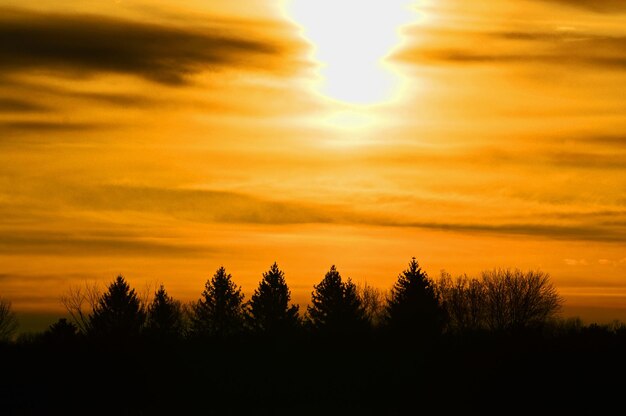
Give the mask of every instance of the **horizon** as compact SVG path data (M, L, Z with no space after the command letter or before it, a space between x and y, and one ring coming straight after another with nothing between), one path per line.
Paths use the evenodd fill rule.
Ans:
M461 0L397 0L381 2L291 0L177 3L171 0L97 0L86 3L73 0L0 0L0 297L9 300L22 323L20 332L45 329L64 313L59 298L69 287L97 280L103 287L121 273L139 292L146 283L161 282L172 296L184 302L196 300L213 271L222 264L249 298L263 273L275 260L285 272L294 302L304 306L331 263L345 276L387 290L413 256L434 280L443 269L454 277L503 267L547 272L564 301L563 316L601 323L626 319L626 7L613 1L533 0L465 2Z

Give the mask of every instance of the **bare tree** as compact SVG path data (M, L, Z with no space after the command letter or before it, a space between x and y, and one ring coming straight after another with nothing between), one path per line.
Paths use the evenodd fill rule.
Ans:
M356 288L357 294L361 300L367 318L374 328L378 326L382 323L384 318L386 293L378 288L370 285L365 281L362 283L357 283Z
M66 293L62 295L60 300L68 312L73 323L77 326L81 333L86 334L88 330L90 317L97 305L102 293L99 284L96 282L91 283L85 282L82 286L78 285L69 287Z
M482 278L487 306L486 323L491 330L517 330L540 326L544 324L558 312L561 308L563 300L558 294L554 285L550 282L548 274L540 271L533 271L523 272L517 269L496 269L482 273Z
M442 271L441 277L437 283L438 292L448 318L448 330L454 332L462 332L483 329L485 325L485 311L486 307L484 287L480 281L474 278L469 278L467 275L459 276L454 281L448 272Z
M525 272L515 269L496 269L483 272L481 280L463 275L454 280L447 273L443 272L437 286L449 319L448 330L455 332L462 332L486 329L494 331L507 331L541 327L553 319L560 309L563 301L550 281L548 274L540 271L531 271Z
M11 302L0 297L0 342L5 342L10 340L13 336L18 327L18 323L15 314L11 309Z

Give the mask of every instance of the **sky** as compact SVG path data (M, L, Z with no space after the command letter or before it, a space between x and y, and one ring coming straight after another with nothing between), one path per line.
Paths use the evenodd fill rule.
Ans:
M239 0L235 1L111 0L0 0L0 296L9 299L24 321L64 311L59 299L70 287L96 281L105 284L121 273L138 289L162 282L173 296L186 302L198 298L205 282L222 264L249 296L274 260L285 272L295 301L306 305L313 287L333 263L344 277L387 289L414 255L433 279L444 269L453 276L501 267L547 271L565 301L564 315L602 322L626 317L626 3L620 0L386 0Z

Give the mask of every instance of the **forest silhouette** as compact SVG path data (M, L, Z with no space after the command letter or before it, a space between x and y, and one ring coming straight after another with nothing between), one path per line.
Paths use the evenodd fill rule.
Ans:
M220 267L205 285L197 300L186 305L170 296L162 284L147 296L139 293L120 275L101 291L95 284L70 288L61 300L68 313L42 333L14 336L18 324L8 300L0 300L0 349L3 372L0 383L0 414L16 415L55 414L401 414L411 413L464 414L598 414L611 407L608 397L618 397L621 385L610 382L612 374L626 369L626 326L617 323L613 325L583 325L579 319L562 319L559 315L563 302L546 272L503 269L486 270L480 277L461 276L454 279L443 271L439 279L431 279L413 257L387 293L366 284L358 285L342 276L334 264L313 289L310 303L303 312L293 303L285 274L275 262L264 274L249 300L224 267Z

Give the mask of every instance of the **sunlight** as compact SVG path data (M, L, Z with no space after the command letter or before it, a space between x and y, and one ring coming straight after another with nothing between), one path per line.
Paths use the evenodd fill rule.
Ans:
M304 34L314 44L314 58L320 65L319 79L316 88L320 93L331 99L346 103L363 105L380 103L394 98L399 89L400 77L388 63L384 60L400 42L400 27L416 18L410 6L415 2L407 0L285 0L285 10L288 16L301 26Z

